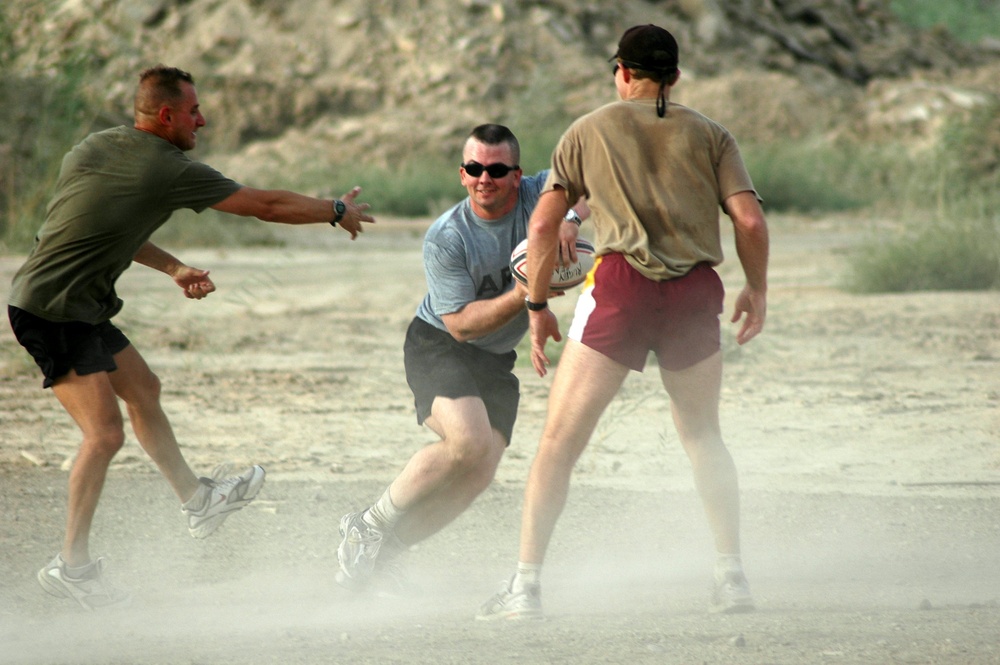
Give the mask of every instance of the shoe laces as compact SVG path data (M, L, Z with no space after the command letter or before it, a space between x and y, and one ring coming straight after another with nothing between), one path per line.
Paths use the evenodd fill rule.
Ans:
M376 528L361 519L364 529L364 531L356 525L352 525L348 534L348 539L352 542L364 545L373 545L382 542L383 538L382 533Z
M246 480L242 475L235 473L234 466L231 462L225 462L215 467L209 479L211 483L211 488L223 491L228 491L238 486Z
M231 479L233 466L232 462L225 462L216 466L213 470L210 476L210 480L212 480L213 484L218 484L227 480Z

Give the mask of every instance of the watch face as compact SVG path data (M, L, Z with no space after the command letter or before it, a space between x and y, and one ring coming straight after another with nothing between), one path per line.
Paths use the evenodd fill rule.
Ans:
M337 215L343 215L346 211L347 208L345 203L340 200L336 200L334 204L335 211Z

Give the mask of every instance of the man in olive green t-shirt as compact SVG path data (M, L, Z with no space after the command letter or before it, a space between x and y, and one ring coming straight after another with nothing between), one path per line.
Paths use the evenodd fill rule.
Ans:
M83 438L70 475L66 532L60 553L38 573L38 580L48 593L73 600L87 610L128 603L130 595L103 580L103 559L92 560L88 547L91 525L110 462L124 442L123 420L117 399L125 401L135 435L177 494L193 537L209 536L229 515L254 499L264 481L264 470L256 464L240 475L227 477L222 466L209 478L198 478L185 461L160 402L160 381L124 334L109 321L123 306L115 291L115 282L134 261L168 274L189 299L201 299L216 290L207 270L190 267L148 240L178 209L187 208L200 212L209 207L224 212L287 224L334 223L356 238L363 222L373 222L366 204L354 203L359 187L333 202L281 190L259 190L243 186L184 154L196 146L196 133L204 124L192 75L178 69L159 65L142 72L136 94L134 127L121 126L90 135L65 156L53 197L31 253L13 279L7 310L16 337L36 361L44 376L43 387L49 387L82 431Z

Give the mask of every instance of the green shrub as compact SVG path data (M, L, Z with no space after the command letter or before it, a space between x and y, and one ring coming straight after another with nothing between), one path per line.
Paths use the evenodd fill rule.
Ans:
M1000 287L1000 217L990 220L981 218L956 221L933 221L914 228L909 226L890 235L879 235L868 240L849 261L851 269L845 285L850 291L863 293L920 291L927 290L982 290Z
M375 207L374 214L407 217L436 216L465 196L465 189L460 185L458 172L461 155L456 155L453 160L446 161L440 156L417 157L399 162L391 169L359 163L332 168L334 175L331 181L331 165L326 163L314 166L267 184L269 186L325 196L340 196L356 185L362 187L363 192L359 200L370 201Z
M960 40L969 43L974 43L987 36L1000 37L1000 14L995 0L892 0L890 6L893 13L903 21L915 27L922 28L944 27Z
M742 146L744 158L758 192L764 200L768 210L786 212L813 213L846 211L860 208L872 203L875 191L861 184L874 178L873 153L861 157L861 146L829 145L816 140L763 143Z
M19 101L5 107L4 115L6 127L0 136L0 143L8 142L10 152L6 160L0 159L0 180L7 186L0 193L0 247L23 252L31 246L36 231L44 219L46 208L57 178L64 154L90 130L97 114L83 94L83 86L89 67L86 55L78 54L65 62L57 75L45 80L26 80L0 75L0 97Z
M353 185L360 185L370 197L377 197L377 213L407 217L438 216L467 194L459 182L459 163L462 155L457 155L453 163L429 159L402 164L395 172L382 168L368 168L360 166L352 170L351 180L342 182L334 186L337 195L347 191Z
M966 118L956 118L944 130L938 146L932 151L917 158L899 158L883 169L885 175L878 205L897 219L907 220L906 227L889 235L871 236L849 260L849 273L844 281L848 289L859 292L894 292L924 290L978 290L1000 288L1000 200L1000 107L991 105L983 107Z

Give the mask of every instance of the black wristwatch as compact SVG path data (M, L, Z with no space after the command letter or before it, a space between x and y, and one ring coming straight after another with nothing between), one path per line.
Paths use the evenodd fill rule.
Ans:
M336 226L343 218L347 211L347 206L341 199L334 199L332 202L335 215L333 219L329 222L332 226Z
M526 308L530 311L542 311L548 307L547 301L539 303L532 302L527 296L525 299L525 304Z

